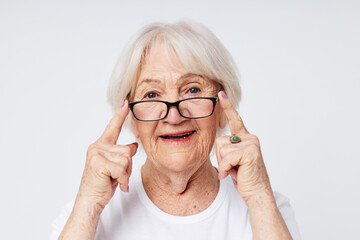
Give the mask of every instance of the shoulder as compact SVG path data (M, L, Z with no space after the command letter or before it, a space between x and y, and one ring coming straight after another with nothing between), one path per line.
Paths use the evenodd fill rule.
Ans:
M277 206L279 209L284 219L286 217L292 216L294 215L294 211L291 205L290 200L290 199L281 193L277 191L274 191L274 195L276 202Z
M290 203L290 199L283 194L278 191L274 191L274 195L276 202L278 206L287 205L291 204Z
M224 185L226 185L227 195L227 196L231 202L232 201L236 202L236 203L246 207L246 203L245 202L236 189L232 181L230 176L229 176L222 181L224 181ZM281 193L277 191L274 191L274 197L276 201L276 203L281 213L287 215L294 214L294 212L292 208L290 203L290 199Z
M300 233L298 227L295 216L295 213L293 207L291 206L290 199L284 195L277 191L274 191L274 195L277 205L278 208L290 232L294 240L301 239Z
M274 197L278 208L294 240L301 239L300 233L298 227L295 217L295 213L293 207L291 206L290 199L286 196L278 191L274 191ZM223 179L225 185L227 189L227 199L229 206L229 215L235 214L237 219L240 216L246 216L248 223L249 221L249 214L247 206L245 202L237 191L232 181L230 176L226 177L228 178Z
M50 239L53 240L58 239L58 238L62 231L72 211L75 201L75 199L74 199L70 201L61 209L61 210L58 216L53 221L51 225L51 230Z

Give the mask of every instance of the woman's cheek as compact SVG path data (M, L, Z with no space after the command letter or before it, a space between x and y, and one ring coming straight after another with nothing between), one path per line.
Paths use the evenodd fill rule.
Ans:
M198 144L200 145L199 148L200 151L199 152L201 156L206 158L208 157L210 153L215 140L216 134L216 128L213 127L214 125L210 126L209 126L205 132L199 137L199 141Z
M145 151L148 154L154 155L157 151L158 146L157 145L157 137L155 137L156 124L158 123L154 122L155 123L147 122L145 123L139 122L137 127L139 131L139 137Z

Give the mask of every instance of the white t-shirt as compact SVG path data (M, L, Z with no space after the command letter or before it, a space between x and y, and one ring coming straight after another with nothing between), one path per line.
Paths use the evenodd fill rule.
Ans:
M176 216L166 213L161 210L150 200L145 191L142 183L140 169L132 174L129 185L131 191L127 193L117 190L112 198L101 214L96 233L95 240L119 240L123 239L128 240L143 240L147 239L166 240L182 240L186 239L207 240L226 240L252 239L252 231L249 219L249 213L246 205L234 186L230 176L220 181L219 191L213 203L205 210L197 214L189 216ZM294 212L287 198L275 191L274 195L279 209L294 240L301 239L295 219ZM52 227L51 239L57 239L61 232L72 210L74 200L63 209L63 210L58 218L53 222Z

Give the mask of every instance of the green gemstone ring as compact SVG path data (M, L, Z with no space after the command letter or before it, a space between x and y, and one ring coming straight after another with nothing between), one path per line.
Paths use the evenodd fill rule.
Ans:
M241 138L237 136L233 135L235 136L231 136L230 138L230 142L233 143L237 143L241 142Z

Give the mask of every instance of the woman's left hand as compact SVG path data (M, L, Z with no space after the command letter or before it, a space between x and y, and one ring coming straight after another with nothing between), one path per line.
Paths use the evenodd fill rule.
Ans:
M216 154L219 167L219 179L224 179L228 174L232 177L235 187L246 203L253 198L260 195L266 194L266 196L273 197L273 195L261 152L259 139L254 135L250 134L245 127L241 118L227 97L222 95L225 92L221 92L218 94L220 102L219 102L227 118L232 136L236 136L240 137L241 141L237 143L230 143L230 136L221 136L216 139Z

